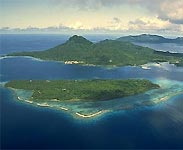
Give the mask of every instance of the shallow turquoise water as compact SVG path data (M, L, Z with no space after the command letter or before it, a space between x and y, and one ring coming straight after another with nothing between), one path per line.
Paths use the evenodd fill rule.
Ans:
M71 65L65 65L62 63L50 61L41 61L26 57L12 57L0 59L1 70L0 75L0 79L1 83L11 80L30 79L28 80L39 79L94 79L98 78L113 79L142 78L148 79L161 85L160 89L150 91L144 94L108 101L94 103L90 102L82 103L75 103L71 104L61 103L61 106L69 107L73 114L77 112L87 113L93 111L94 113L100 110L112 110L102 115L88 119L84 119L70 115L67 111L44 107L35 106L27 102L18 101L12 91L0 86L1 94L1 125L2 131L1 135L2 147L7 148L79 148L143 148L183 148L182 140L183 138L183 96L182 92L183 88L183 68L174 66L167 63L162 63L161 65L153 64L148 64L144 66L135 67L125 66L127 67L108 68ZM27 95L21 91L18 96L30 96L28 92ZM13 50L20 49L22 44L26 47L26 43L22 43Z

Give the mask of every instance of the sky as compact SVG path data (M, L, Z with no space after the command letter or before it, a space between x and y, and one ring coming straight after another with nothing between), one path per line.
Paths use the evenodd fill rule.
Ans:
M0 0L0 33L51 33L74 34L80 33L85 34L140 34L145 33L154 34L158 34L170 36L183 36L183 0Z

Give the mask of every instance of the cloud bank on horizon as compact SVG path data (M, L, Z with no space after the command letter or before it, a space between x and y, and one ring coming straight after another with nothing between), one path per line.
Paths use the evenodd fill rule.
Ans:
M3 33L20 32L24 33L28 32L43 33L111 33L159 33L167 35L183 35L183 0L44 0L44 2L41 0L31 0L27 1L23 0L0 0L1 6L0 15L3 21L1 21L0 26L0 32Z

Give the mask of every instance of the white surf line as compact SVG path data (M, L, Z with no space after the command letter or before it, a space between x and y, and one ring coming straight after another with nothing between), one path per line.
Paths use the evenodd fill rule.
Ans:
M26 100L25 101L25 102L30 103L32 104L33 102L34 101Z
M93 117L100 114L104 112L103 110L101 111L100 111L90 115L84 115L80 113L76 112L75 114L79 116L84 118L88 118Z
M45 61L47 61L42 59L29 56L19 56L21 57L30 59L36 61L41 61L39 62Z
M158 103L163 102L168 100L171 96L166 96L159 98L160 99L153 101L156 103Z
M141 68L147 70L149 70L152 69L148 66L143 65L145 66L143 66L142 64Z
M16 58L21 57L22 58L26 58L36 61L45 61L47 60L42 60L42 59L29 56L2 56L1 55L0 60L10 58Z
M178 91L180 92L169 94L170 95L165 95L165 96L158 99L154 101L153 102L157 104L158 103L164 102L170 99L170 98L180 94L183 94L183 91Z
M64 107L60 107L60 109L67 111L68 109Z
M0 86L3 86L4 87L6 83L9 83L6 81L4 82L0 82ZM0 78L2 76L0 73Z
M55 102L59 102L61 100L55 99L51 99L51 101Z
M46 103L37 103L38 106L47 107L48 107L51 106Z
M22 99L18 96L18 98L17 96L18 100L24 100Z
M0 60L8 58L13 58L17 56L2 56L1 55Z

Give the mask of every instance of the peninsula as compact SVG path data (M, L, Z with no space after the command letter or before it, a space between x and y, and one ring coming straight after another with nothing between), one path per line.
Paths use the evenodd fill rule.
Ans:
M182 54L177 53L176 55L173 53L165 53L159 52L149 48L135 45L129 42L124 41L112 40L107 40L101 41L97 43L93 43L81 36L73 35L75 36L70 37L69 40L62 44L50 49L44 51L24 52L14 53L7 55L10 56L29 56L45 60L49 60L60 61L65 62L65 64L72 64L91 65L114 66L123 66L132 65L130 66L142 65L151 62L167 62L178 65L179 66L183 66L183 58Z
M50 80L52 81L46 80L17 80L11 81L5 84L5 87L16 89L20 89L25 90L32 91L32 95L28 101L35 102L41 102L58 101L82 101L89 100L94 101L109 100L117 98L120 98L137 94L143 93L150 90L154 89L159 88L159 85L153 83L147 80L136 79L120 80L106 80L97 79L93 80Z
M142 35L138 35L132 36L133 35L121 37L116 40L121 41L132 42L136 43L134 42L141 43L170 43L183 44L183 37L178 37L174 39L166 38L162 36L157 35L145 34L140 34Z

